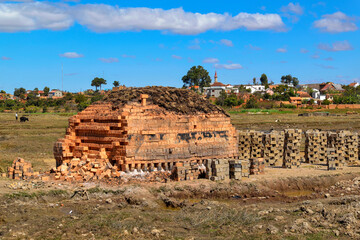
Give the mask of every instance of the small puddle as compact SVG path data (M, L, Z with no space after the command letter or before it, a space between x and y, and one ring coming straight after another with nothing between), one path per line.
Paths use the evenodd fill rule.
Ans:
M284 195L288 197L297 197L308 196L315 192L314 191L308 190L294 190L290 191L287 191L283 192Z

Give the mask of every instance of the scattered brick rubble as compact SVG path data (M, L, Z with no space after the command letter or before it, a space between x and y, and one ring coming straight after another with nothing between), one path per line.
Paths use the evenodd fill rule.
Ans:
M28 162L21 158L16 158L13 162L13 163L11 167L8 167L8 177L12 179L19 180L24 180L31 179L35 177L39 176L39 172L34 172L32 166L30 162Z

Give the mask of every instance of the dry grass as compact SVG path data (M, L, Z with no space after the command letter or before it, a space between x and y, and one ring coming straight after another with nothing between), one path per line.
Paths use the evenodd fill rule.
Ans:
M360 130L360 114L346 115L346 110L340 111L341 110L328 111L338 116L330 116L322 117L318 116L314 117L297 116L301 111L297 110L290 113L263 113L257 114L239 113L231 112L232 123L239 129L269 130L272 129L279 130L287 128L300 128L304 130L311 129L336 130L340 129L353 130Z
M32 114L28 116L30 120L29 122L21 123L19 121L15 121L15 116L11 113L0 113L0 167L6 169L16 157L21 157L29 161L31 161L35 169L48 169L51 167L55 166L55 161L53 155L53 143L59 138L64 136L68 122L68 115L50 114Z

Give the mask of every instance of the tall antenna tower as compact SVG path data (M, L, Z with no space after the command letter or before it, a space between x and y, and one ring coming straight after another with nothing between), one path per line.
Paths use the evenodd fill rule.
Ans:
M61 73L62 87L62 93L63 91L63 62L61 65Z

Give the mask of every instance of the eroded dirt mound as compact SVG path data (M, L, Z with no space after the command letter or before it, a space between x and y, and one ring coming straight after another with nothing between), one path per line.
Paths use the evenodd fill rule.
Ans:
M153 87L133 88L127 88L110 92L107 96L104 97L103 102L109 102L113 104L114 109L117 109L129 102L140 101L140 95L145 94L150 95L146 102L152 103L161 107L168 111L175 112L181 114L211 113L215 113L219 112L227 115L223 109L210 103L209 101L193 91L185 89L181 89L170 87L151 86Z

